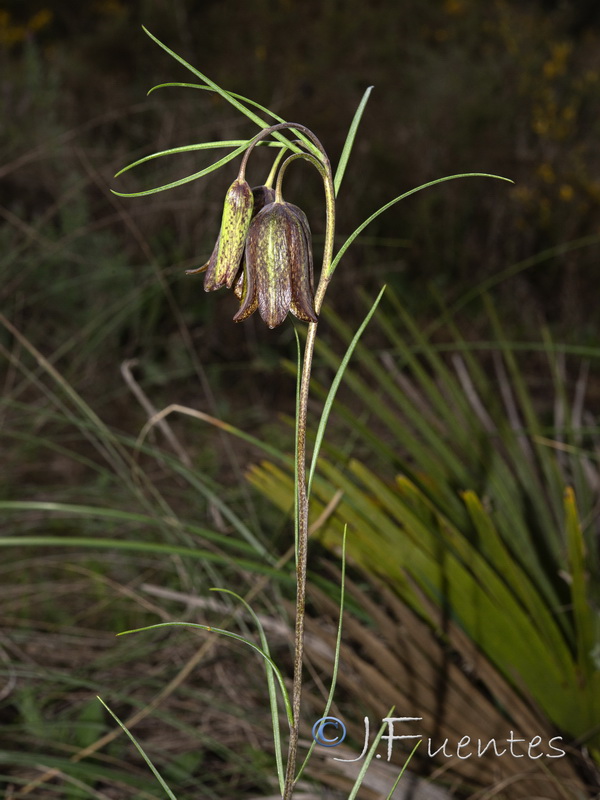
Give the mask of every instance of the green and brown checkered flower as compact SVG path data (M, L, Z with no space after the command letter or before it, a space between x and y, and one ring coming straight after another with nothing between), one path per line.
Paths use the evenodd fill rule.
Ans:
M247 319L257 308L270 329L280 325L290 312L303 321L317 322L313 299L314 290L311 233L306 215L296 206L283 201L276 201L273 189L264 185L251 189L247 182L238 178L228 190L225 200L220 232L209 261L198 269L188 270L188 275L205 272L204 287L206 291L234 287L235 294L240 300L240 308L233 320L237 322Z
M247 318L258 308L260 315L270 328L280 325L290 312L303 321L317 322L313 300L313 264L310 228L305 213L296 206L286 202L274 201L265 206L252 220L247 237L243 271L236 286L236 293L241 301L240 308L233 320L238 322Z

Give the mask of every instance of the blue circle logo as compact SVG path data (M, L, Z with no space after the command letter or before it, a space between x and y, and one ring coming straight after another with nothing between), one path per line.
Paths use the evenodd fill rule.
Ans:
M319 719L313 726L312 731L312 736L314 740L318 745L326 747L335 747L342 743L346 736L346 728L343 722L335 717L328 716ZM332 731L327 729L335 729L335 735L331 735Z

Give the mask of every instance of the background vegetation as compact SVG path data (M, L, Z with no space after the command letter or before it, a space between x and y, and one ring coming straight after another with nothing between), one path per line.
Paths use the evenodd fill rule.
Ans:
M337 4L333 2L97 2L76 7L66 2L4 2L0 8L2 98L0 188L0 288L2 380L2 535L0 763L3 789L19 797L160 797L159 789L130 747L117 736L94 696L100 693L124 720L157 704L133 729L180 797L268 796L272 769L261 674L234 648L185 633L114 640L114 632L163 619L221 619L234 609L206 597L212 584L250 589L282 658L288 651L288 571L274 565L290 544L288 519L248 485L243 473L262 455L254 446L188 419L173 418L139 450L134 440L153 409L180 402L223 419L286 452L293 433L280 414L293 414L294 383L283 361L295 353L291 325L269 333L253 319L234 327L232 297L204 295L200 282L182 274L209 257L229 176L222 171L171 192L127 202L110 194L109 187L132 191L186 174L204 163L188 154L112 179L118 167L147 153L203 139L234 138L253 133L220 99L177 88L145 96L150 85L187 76L141 33L141 23L220 83L314 129L335 160L362 91L375 85L348 171L338 214L340 237L393 195L442 175L465 171L494 172L514 179L514 188L495 182L455 182L415 196L378 218L340 265L329 298L317 379L325 382L348 334L364 315L364 299L386 282L399 301L369 333L369 347L391 375L405 368L405 352L426 353L425 363L411 362L400 386L436 437L415 450L398 432L410 412L364 357L355 378L380 387L387 416L369 417L367 386L351 385L335 413L324 480L384 509L398 532L407 521L384 493L402 472L422 487L443 477L448 507L418 507L417 520L436 531L444 514L468 538L482 520L471 507L471 529L448 494L471 489L493 511L495 471L466 449L462 427L440 418L440 407L479 418L481 451L490 440L480 400L497 430L505 422L510 468L519 469L517 433L559 442L557 474L537 452L518 508L533 549L550 533L539 521L545 505L557 534L549 556L541 545L526 557L509 541L511 563L548 578L541 596L573 611L567 585L575 557L562 539L563 487L575 485L581 530L585 533L584 586L593 643L597 635L598 578L593 561L598 534L598 316L600 25L595 3L442 0ZM444 625L433 608L410 617L408 602L397 606L399 575L376 564L394 558L376 538L355 548L351 649L356 659L384 635L385 621L366 600L386 591L386 608L421 641ZM504 675L489 679L481 694L492 707L520 702L551 732L568 727L574 752L560 789L544 787L547 797L592 795L599 787L588 723L571 729ZM320 682L328 673L330 595L327 584L315 600L313 640L315 714ZM289 198L306 209L319 247L323 204L317 179L302 169L290 173ZM488 796L505 791L506 774L460 771L442 781L458 794ZM342 683L343 712L360 724L363 710L380 713L381 684L374 677L368 701L350 675ZM473 644L448 631L448 639L432 638L429 663L471 663ZM333 532L314 549L313 570L336 584ZM435 466L435 443L461 444L462 469ZM310 777L338 788L344 779L315 766ZM569 659L577 657L577 630L562 626ZM343 476L352 456L378 477L369 483L364 472ZM433 360L443 349L461 352L462 363ZM449 401L439 407L429 377ZM392 338L401 321L413 333ZM363 426L348 433L344 415ZM402 648L383 638L399 659Z

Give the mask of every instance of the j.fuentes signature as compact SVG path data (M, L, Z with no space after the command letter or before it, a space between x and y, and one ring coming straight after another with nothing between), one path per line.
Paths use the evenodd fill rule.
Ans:
M561 758L567 754L558 744L562 742L562 737L556 736L544 742L541 736L536 735L529 739L519 737L511 730L509 735L503 739L493 738L486 740L465 735L453 743L446 737L441 744L433 742L431 738L427 738L427 755L431 757L442 756L446 758L456 757L463 760L473 757L480 758L487 754L497 757L508 755L513 758L528 758L534 760L541 758ZM342 743L346 736L346 728L343 722L335 717L328 716L317 720L312 729L313 738L317 744L327 747L335 747ZM391 759L394 743L406 740L424 739L423 734L397 732L407 728L405 723L419 722L423 717L384 717L381 722L388 728L381 738L387 745L387 761ZM352 759L335 758L336 761L360 761L365 755L369 747L370 731L369 717L364 717L364 745L360 755Z

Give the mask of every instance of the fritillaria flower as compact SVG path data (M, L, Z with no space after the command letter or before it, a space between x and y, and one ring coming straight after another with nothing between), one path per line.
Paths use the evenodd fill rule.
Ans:
M188 270L188 275L205 271L204 287L206 291L212 291L224 287L231 288L240 270L246 237L254 209L254 198L252 190L247 182L238 178L233 183L226 194L220 230L214 249L207 264L195 270Z
M251 219L267 204L274 200L275 193L272 188L265 186L250 188L246 181L236 179L228 191L225 200L220 232L209 261L198 269L186 270L187 274L195 274L206 272L204 284L205 291L211 291L224 287L231 288L241 269L246 237Z
M235 294L240 300L240 308L234 318L236 322L246 319L257 309L270 329L280 325L290 312L303 321L317 322L313 299L313 269L311 235L306 215L296 206L277 199L274 190L266 185L251 189L248 183L238 177L229 188L225 199L220 231L209 261L198 269L188 270L188 274L205 272L204 287L206 291L234 287Z
M277 200L266 205L251 221L247 236L243 272L236 285L236 293L241 301L240 308L233 319L238 322L247 318L258 308L260 315L270 328L280 325L290 312L303 321L317 322L313 300L313 265L310 228L305 213L290 203Z

